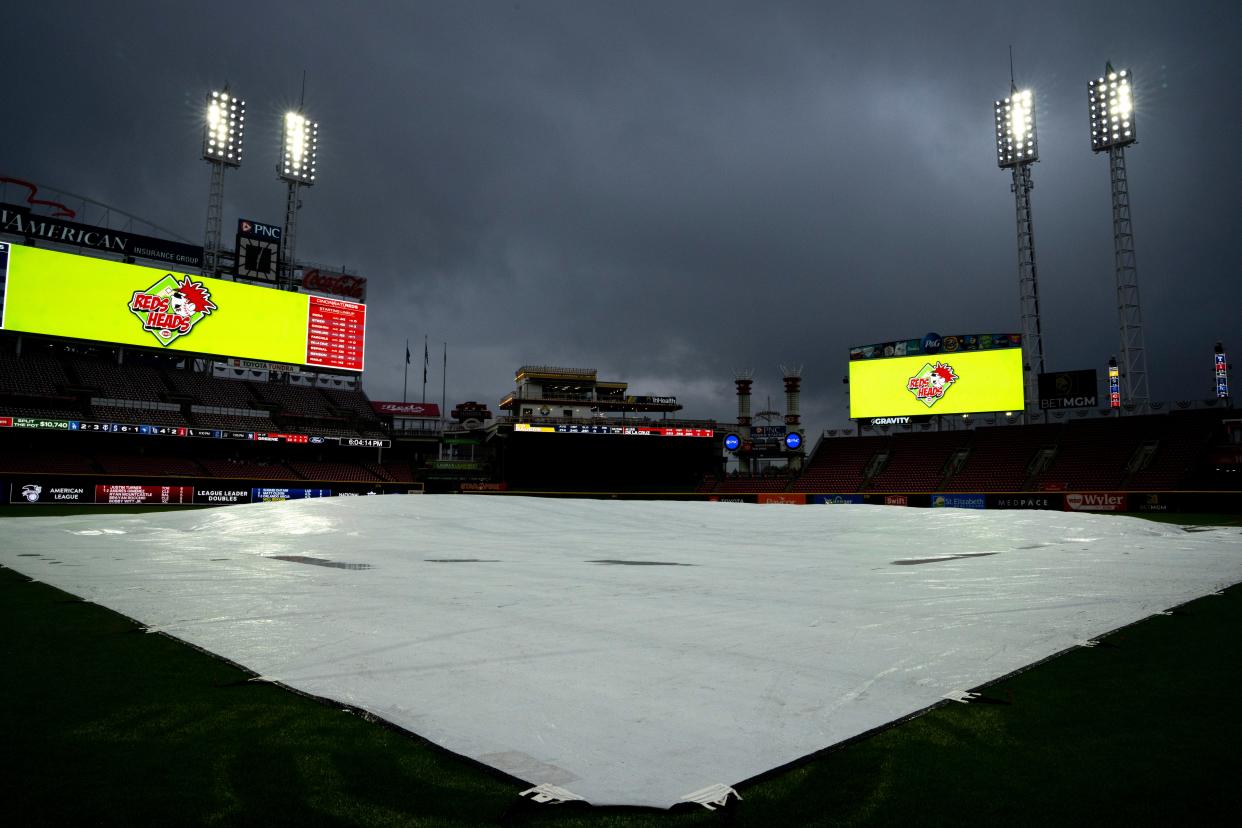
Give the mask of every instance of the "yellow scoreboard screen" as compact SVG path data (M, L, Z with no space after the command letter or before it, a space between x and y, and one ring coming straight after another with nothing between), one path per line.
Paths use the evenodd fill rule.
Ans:
M365 305L24 246L0 243L0 275L5 281L0 329L202 354L237 357L351 371L364 370ZM2 268L7 257L7 277Z
M875 417L955 414L998 411L1021 411L1024 405L1022 348L1003 348L994 350L969 351L907 357L856 360L849 363L850 415L852 419L866 419Z

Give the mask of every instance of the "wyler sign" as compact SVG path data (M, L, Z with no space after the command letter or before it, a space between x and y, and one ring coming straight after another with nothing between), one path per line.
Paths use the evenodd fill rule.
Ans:
M1126 493L1101 492L1086 492L1082 493L1068 493L1064 495L1065 509L1069 511L1126 511L1127 505L1127 497Z

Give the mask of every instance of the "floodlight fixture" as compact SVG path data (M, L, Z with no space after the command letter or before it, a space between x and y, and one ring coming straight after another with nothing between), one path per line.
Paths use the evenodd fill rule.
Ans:
M1109 64L1101 77L1088 83L1092 148L1096 153L1115 147L1121 147L1134 143L1137 138L1134 115L1134 105L1130 70L1116 70Z
M242 157L245 117L245 101L231 94L227 87L221 91L212 91L207 97L204 132L203 159L233 167L240 166Z
M1023 90L1011 89L1011 95L995 102L995 120L997 159L998 167L1005 168L1032 163L1038 160L1038 153L1033 94L1030 89Z
M313 185L316 177L318 132L318 124L311 121L300 111L288 111L284 117L282 156L279 169L281 178L289 182L307 186Z

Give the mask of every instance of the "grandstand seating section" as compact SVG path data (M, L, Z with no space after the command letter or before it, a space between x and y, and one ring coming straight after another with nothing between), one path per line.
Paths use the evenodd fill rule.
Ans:
M869 491L890 492L930 491L938 490L946 475L945 466L950 457L969 440L969 432L951 432L903 433L894 435L888 442L888 462L872 479L867 487Z
M415 478L413 469L408 462L386 462L382 463L366 463L365 466L372 471L382 480L393 482L413 482Z
M259 399L275 407L286 416L321 418L327 418L332 416L325 399L319 391L313 388L266 383L247 382L251 389Z
M67 452L21 451L6 451L0 454L0 472L55 474L97 474L102 470L85 455Z
M374 471L358 463L311 461L287 459L286 464L297 473L300 478L308 480L325 481L379 482L383 479Z
M714 490L721 493L768 492L783 492L791 479L785 476L736 476L724 478Z
M803 473L784 488L793 492L1005 492L1053 490L1163 490L1181 487L1220 436L1220 413L1208 411L1136 417L1073 419L1063 423L992 427L947 432L923 431L823 439L813 452ZM781 478L731 476L720 480L708 475L697 487L698 492L770 492ZM1044 449L1051 451L1051 463L1033 476L1030 468ZM874 459L887 455L887 460L871 479L864 477ZM1151 452L1145 466L1132 473L1126 469L1146 451ZM959 451L965 459L955 471L948 466Z
M136 454L97 454L93 457L103 473L158 477L176 476L187 477L200 477L205 475L204 469L196 462L188 458L172 455L163 455L151 456Z
M189 398L192 403L211 406L244 409L255 409L256 401L247 383L233 380L219 379L205 373L186 371L165 371L164 375L174 396Z
M763 475L745 477L709 475L694 490L701 492L979 492L1055 490L1165 490L1189 485L1222 437L1221 410L1176 410L1169 414L1107 418L1068 414L1059 422L1027 426L1000 426L950 431L899 431L820 440L801 476ZM294 432L344 437L390 437L364 393L356 391L216 377L207 373L137 364L119 365L104 358L37 350L19 356L0 350L0 414L8 416L88 420L246 431ZM234 459L33 451L24 445L0 455L0 471L149 476L194 476L288 480L412 482L419 475L408 458L378 463L368 454L338 458L308 452L303 460L294 449L261 461L253 450L221 445ZM1045 468L1032 475L1032 462L1042 455L1049 458ZM211 449L199 444L194 451L203 456ZM865 474L874 464L880 468L869 480ZM260 416L241 416L237 411L252 411ZM150 407L156 402L177 410ZM205 406L228 411L202 411Z
M189 421L178 411L124 408L111 406L93 405L88 409L87 418L94 421L182 427L190 426Z
M294 471L277 461L264 461L210 458L198 461L210 476L221 478L278 480L296 480L301 479Z
M861 490L864 482L864 473L870 460L889 442L886 437L858 437L854 438L823 439L811 457L803 474L795 481L789 490L803 492L856 492Z
M1131 475L1126 482L1126 488L1138 490L1156 490L1178 488L1187 480L1195 461L1209 449L1214 435L1213 420L1199 416L1185 416L1175 413L1153 424L1158 441L1155 453L1149 465Z
M335 389L321 389L320 393L327 398L332 407L352 415L361 420L377 423L378 419L369 401L364 394L358 392Z
M988 427L974 430L964 465L944 483L942 490L948 492L997 492L1023 490L1031 462L1042 447L1055 445L1061 425L1047 426L1042 424L1023 427Z
M37 396L52 397L65 395L64 389L69 383L61 364L55 359L37 354L27 355L20 358L0 352L0 394L10 394L22 396Z

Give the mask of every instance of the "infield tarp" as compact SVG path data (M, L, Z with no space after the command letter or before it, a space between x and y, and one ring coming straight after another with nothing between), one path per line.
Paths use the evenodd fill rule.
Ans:
M716 503L595 501L455 496L388 496L232 506L191 512L0 520L0 563L138 620L300 690L359 706L448 748L529 781L559 785L595 803L666 806L711 783L732 784L931 705L952 690L968 689L1121 626L1242 580L1242 532L1235 528L1195 532L1124 517L1052 512L989 512L844 505L832 509Z

